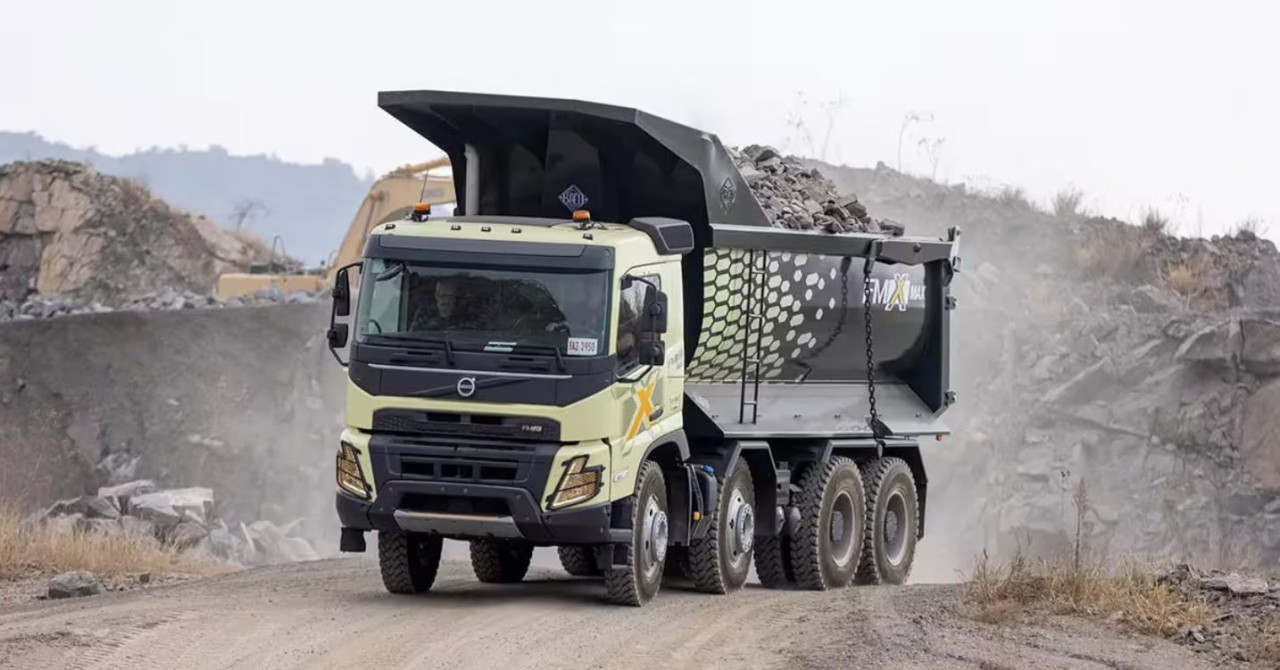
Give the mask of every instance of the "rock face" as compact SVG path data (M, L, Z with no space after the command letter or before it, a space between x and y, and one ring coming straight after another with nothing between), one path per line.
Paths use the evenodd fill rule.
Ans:
M48 598L55 599L89 596L101 593L103 589L101 581L94 573L85 571L75 571L60 574L51 579L47 588Z
M138 480L100 489L98 496L84 496L55 503L36 517L36 522L54 525L65 525L78 532L107 534L118 533L149 537L182 550L201 551L212 557L241 565L254 565L316 559L318 555L308 542L295 534L297 522L281 527L265 519L238 525L239 532L233 532L220 517L212 489L200 487L157 490L151 480ZM96 580L91 573L65 573L50 583L50 597L87 596ZM55 583L65 595L53 595Z
M105 303L163 288L209 293L218 274L235 270L247 270L252 263L266 261L271 251L259 241L225 231L206 218L193 217L153 198L145 188L127 180L104 176L85 165L59 161L13 163L0 167L0 269L0 299L20 300L32 293L67 296Z

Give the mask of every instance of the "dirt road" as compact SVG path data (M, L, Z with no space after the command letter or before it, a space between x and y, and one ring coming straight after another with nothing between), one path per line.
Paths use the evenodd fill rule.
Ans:
M599 582L569 578L558 570L536 566L525 584L506 586L479 585L464 562L446 562L433 592L424 598L386 595L371 559L345 559L271 567L175 585L67 601L32 602L0 607L0 668L80 669L215 668L558 668L853 668L1208 668L1197 657L1170 643L1121 633L1105 624L1059 619L996 627L971 621L956 613L958 586L865 587L825 593L768 591L751 582L743 592L726 597L708 596L669 586L647 608L631 609L605 605Z

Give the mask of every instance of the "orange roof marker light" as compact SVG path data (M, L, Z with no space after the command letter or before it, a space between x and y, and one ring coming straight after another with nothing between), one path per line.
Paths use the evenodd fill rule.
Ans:
M426 202L418 202L413 205L411 217L411 220L416 221L423 221L431 214L431 204Z

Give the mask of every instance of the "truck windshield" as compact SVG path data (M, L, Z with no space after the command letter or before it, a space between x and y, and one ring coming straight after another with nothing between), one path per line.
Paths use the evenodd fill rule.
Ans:
M356 333L359 343L430 347L449 346L460 349L497 352L548 353L573 356L592 356L606 354L607 272L591 272L443 267L377 258L367 260L362 271Z

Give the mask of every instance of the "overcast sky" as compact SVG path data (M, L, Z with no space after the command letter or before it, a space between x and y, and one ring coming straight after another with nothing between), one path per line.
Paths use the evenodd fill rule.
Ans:
M935 167L919 141L940 139L936 170L939 180L987 185L1017 184L1043 203L1059 188L1076 185L1092 210L1134 220L1147 205L1168 211L1185 233L1224 231L1246 216L1263 218L1273 238L1280 237L1280 84L1280 2L1248 2L975 0L922 2L649 0L631 3L585 0L419 2L145 1L0 0L0 130L37 131L48 138L119 154L151 146L223 146L234 153L272 153L292 161L315 162L331 156L377 172L440 153L376 107L377 90L432 88L581 98L634 106L718 133L728 144L765 143L851 165L897 164L902 123L911 112L934 121L910 124L901 147L903 169L929 175ZM788 121L803 118L811 142Z

